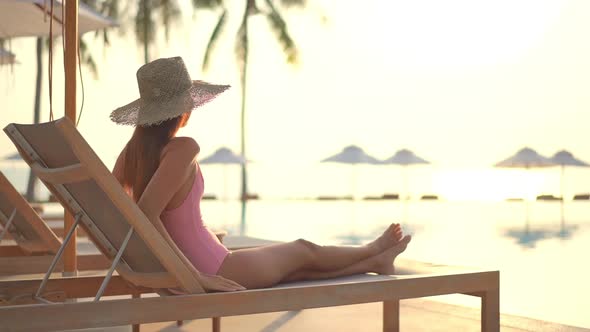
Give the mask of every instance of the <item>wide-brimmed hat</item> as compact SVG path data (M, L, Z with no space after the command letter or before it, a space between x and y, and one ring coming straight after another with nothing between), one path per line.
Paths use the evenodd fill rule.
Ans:
M152 126L190 111L210 101L227 89L230 85L218 85L191 79L182 58L178 57L159 59L146 64L138 69L137 76L140 98L113 111L110 116L111 120L119 124L138 126Z

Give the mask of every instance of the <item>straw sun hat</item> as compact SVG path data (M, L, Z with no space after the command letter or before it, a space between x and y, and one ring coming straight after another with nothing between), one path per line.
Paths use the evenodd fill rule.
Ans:
M113 111L110 116L111 120L119 124L137 126L151 126L193 110L205 104L227 89L230 85L216 85L201 81L191 80L182 58L178 57L159 59L146 64L139 68L136 75L140 94L140 98Z

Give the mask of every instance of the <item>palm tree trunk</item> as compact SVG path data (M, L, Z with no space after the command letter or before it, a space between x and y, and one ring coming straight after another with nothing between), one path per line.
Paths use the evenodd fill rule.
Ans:
M242 80L241 89L242 96L241 105L241 154L246 160L246 131L245 120L246 108L247 86L248 49L248 48L247 41L244 49L242 71L241 76ZM247 163L242 163L241 169L242 177L242 189L241 187L242 209L240 231L241 236L245 233L246 211L246 205L248 197L247 178ZM248 37L247 9L246 11L244 21L245 36Z
M148 35L149 20L151 16L150 11L149 5L148 4L148 0L142 0L142 3L144 12L143 29L144 29L143 34L144 57L144 63L148 63L149 62Z
M43 45L42 38L37 38L36 43L36 60L37 64L36 83L35 88L34 111L34 123L36 124L40 122L40 97L41 93L42 73L42 61ZM36 187L37 179L34 173L30 169L29 173L29 177L27 186L26 197L29 202L33 202L36 198Z

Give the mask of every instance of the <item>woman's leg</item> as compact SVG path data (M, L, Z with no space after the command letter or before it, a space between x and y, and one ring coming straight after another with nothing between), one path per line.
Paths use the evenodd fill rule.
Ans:
M249 249L239 250L231 253L223 262L218 274L224 277L235 281L248 288L267 287L276 284L295 272L304 270L313 271L326 271L339 270L377 254L381 247L387 243L391 243L390 247L398 243L397 235L402 233L395 230L400 228L392 225L384 234L367 246L357 247L321 247L303 239L288 243Z
M381 274L395 274L394 264L395 258L405 250L411 238L410 236L406 236L396 245L378 255L373 256L338 270L326 271L322 271L304 270L298 271L288 276L281 281L285 282L290 281L315 280L332 278L370 272Z
M294 272L302 269L326 271L340 269L379 253L396 244L402 236L400 224L391 224L380 237L365 246L359 247L347 247L319 246L305 240L299 240L289 243L240 250L232 252L224 261L219 269L218 274L239 283L248 288L266 287L277 283Z
M377 255L395 245L399 242L403 235L399 224L391 224L384 232L383 234L373 241L365 245L357 247L349 246L321 246L305 240L299 240L312 252L312 258L310 266L305 267L311 270L320 271L330 271L340 269L370 257Z

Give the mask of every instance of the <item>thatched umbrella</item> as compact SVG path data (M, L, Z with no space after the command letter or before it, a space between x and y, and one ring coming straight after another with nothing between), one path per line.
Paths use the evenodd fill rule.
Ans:
M404 189L403 187L405 198L409 197L408 191L407 168L408 166L417 165L421 165L430 164L430 162L426 160L415 155L412 151L406 149L402 149L397 151L393 156L382 161L383 164L394 164L402 166L404 170L404 176L403 174L404 182Z
M353 199L357 198L356 197L357 177L357 165L362 164L371 164L373 165L380 164L380 161L364 152L359 146L351 145L346 147L340 152L336 154L320 161L324 163L328 162L348 164L352 165L351 186L351 190Z
M552 160L543 156L539 154L534 150L530 148L523 148L514 155L508 158L501 161L494 165L495 167L508 168L523 168L527 170L534 168L541 168L553 166L554 164ZM528 232L529 228L529 209L528 202L525 198L525 232Z
M346 146L341 152L324 159L320 161L323 163L335 163L348 164L352 165L351 184L351 192L353 201L352 208L352 220L355 221L356 217L356 209L355 205L357 185L357 172L358 165L362 164L375 165L380 164L379 160L367 154L364 150L359 147L354 145ZM363 239L359 236L353 233L342 236L341 239L350 244L359 244Z
M561 168L560 184L561 206L561 228L563 233L565 227L564 204L565 198L565 180L564 182L565 174L565 170L566 166L583 167L590 167L590 164L576 158L569 151L563 150L556 153L551 159L553 163Z

